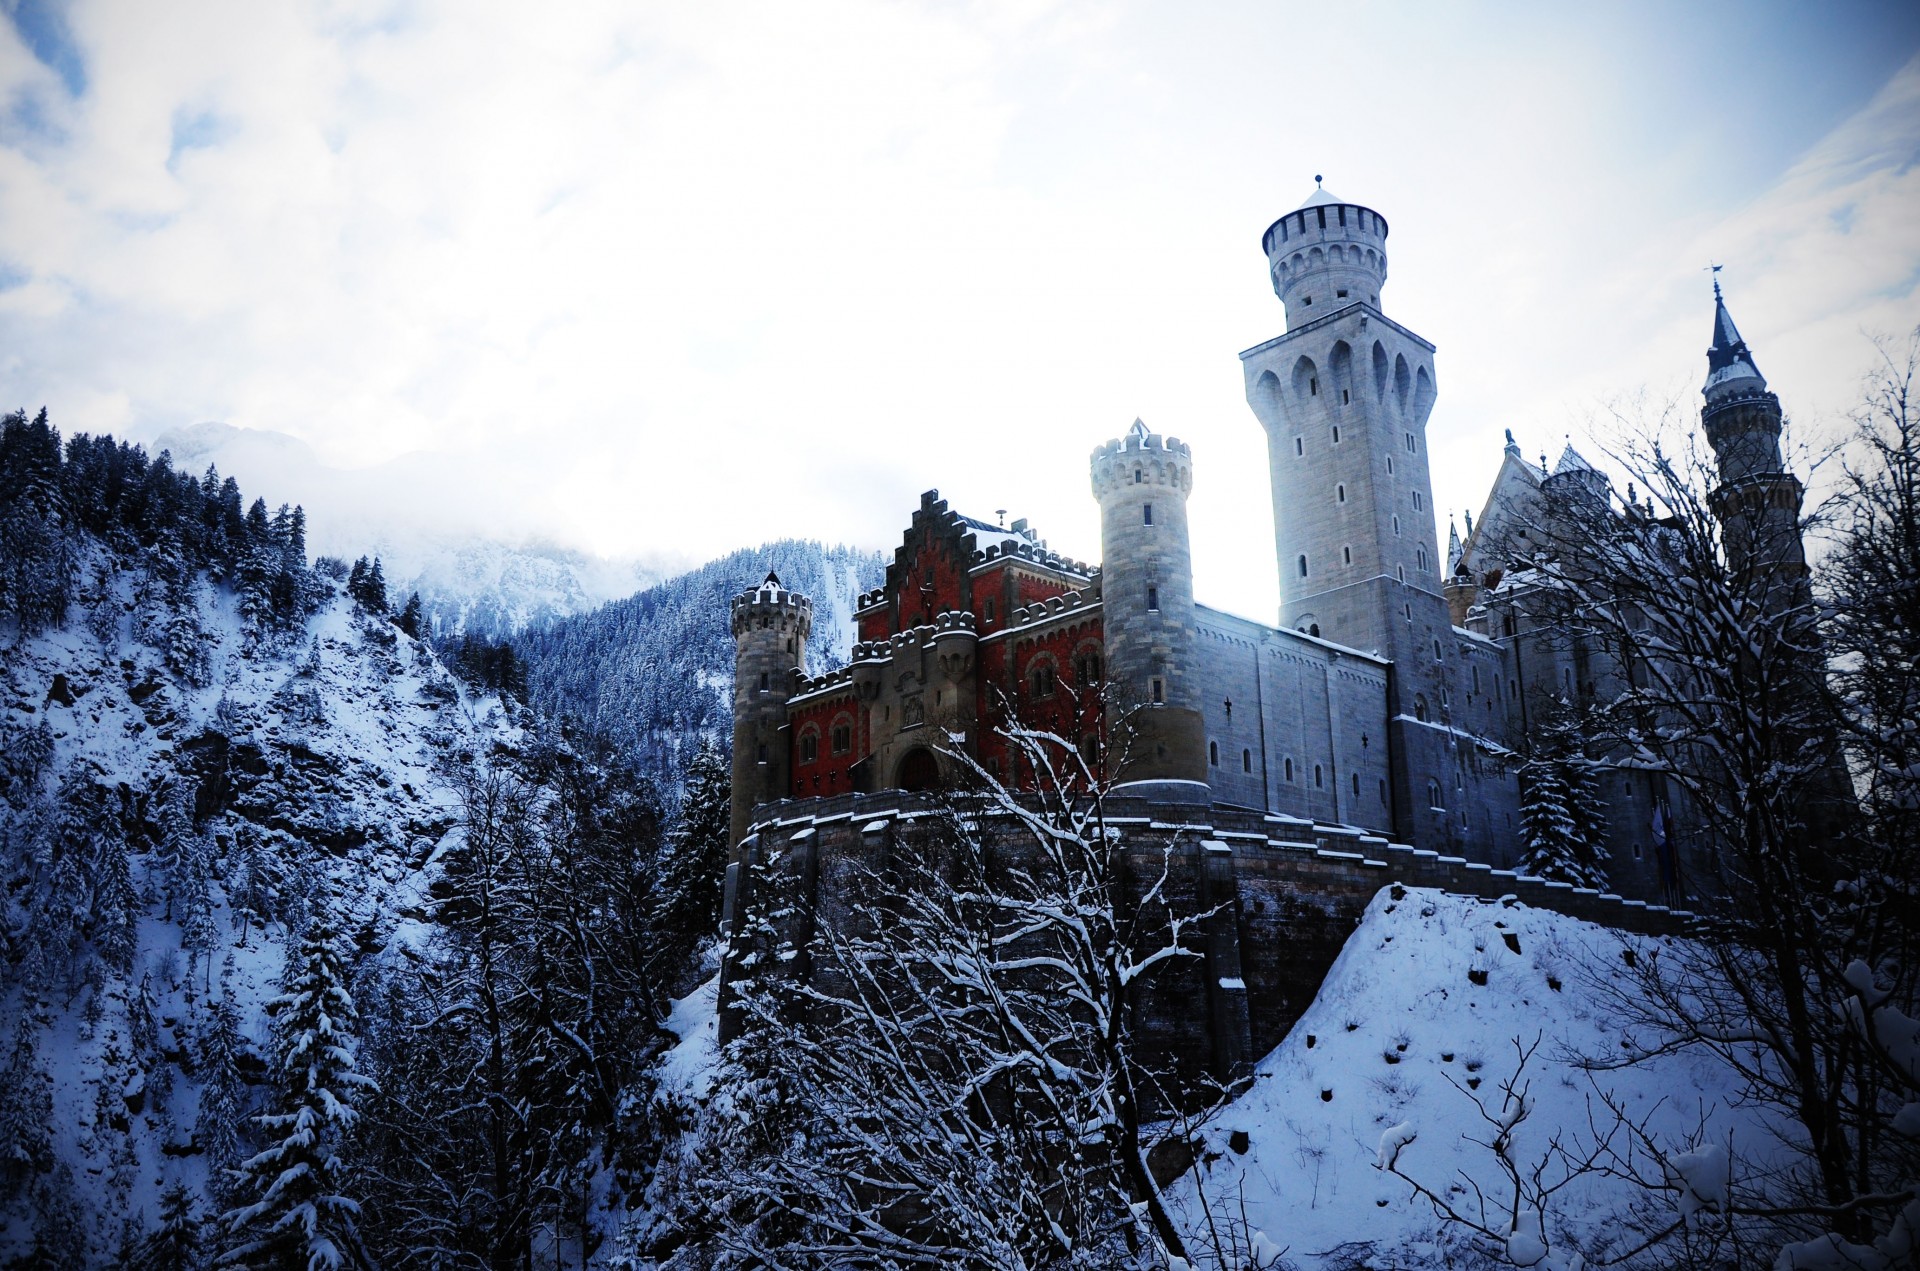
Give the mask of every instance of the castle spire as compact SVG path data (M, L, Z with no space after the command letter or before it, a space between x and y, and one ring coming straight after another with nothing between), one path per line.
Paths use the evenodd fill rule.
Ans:
M1764 391L1767 385L1728 311L1717 275L1714 280L1715 311L1712 344L1708 351L1709 372L1702 391L1711 403L1736 393Z

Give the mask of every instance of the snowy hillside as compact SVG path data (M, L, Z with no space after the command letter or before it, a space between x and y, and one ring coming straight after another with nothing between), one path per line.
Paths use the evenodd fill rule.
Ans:
M180 1184L199 1197L209 1195L208 1137L218 1136L201 1063L226 1001L239 1031L238 1067L250 1082L266 1079L271 1051L264 1004L277 990L287 938L319 903L332 906L367 954L419 929L429 862L460 813L436 767L451 756L515 740L497 707L469 700L425 647L331 590L301 629L271 648L251 636L234 590L201 583L180 620L194 628L201 670L190 683L167 668L165 648L148 643L153 615L143 572L113 568L105 552L81 561L83 602L63 626L13 644L0 667L12 785L3 822L10 860L49 862L51 895L85 900L94 945L115 943L107 928L120 919L132 928L97 961L84 956L81 923L55 906L33 914L14 874L10 923L25 956L0 1000L15 1077L48 1074L55 1169L0 1216L0 1258L26 1251L26 1210L76 1219L96 1258L117 1247L126 1222L136 1231L158 1220L162 1187ZM84 846L107 881L70 876ZM111 879L122 869L130 894L114 893ZM38 748L33 772L19 761Z
M1202 1168L1175 1186L1190 1223L1199 1224L1202 1195L1216 1214L1231 1214L1298 1268L1514 1265L1477 1259L1469 1232L1442 1229L1429 1202L1378 1165L1397 1150L1398 1167L1463 1211L1505 1231L1513 1194L1491 1148L1497 1120L1514 1116L1502 1086L1519 1072L1522 1051L1532 1050L1523 1074L1528 1113L1514 1128L1512 1154L1526 1174L1546 1153L1555 1135L1572 1152L1614 1124L1604 1094L1678 1157L1691 1143L1733 1140L1737 1153L1765 1155L1768 1127L1729 1109L1728 1071L1703 1059L1672 1055L1619 1071L1585 1072L1576 1061L1619 1054L1623 1027L1607 1008L1607 985L1626 984L1624 956L1648 957L1659 945L1540 909L1496 905L1428 890L1388 889L1377 896L1308 1010L1283 1043L1259 1063L1251 1089L1222 1110L1205 1130ZM1577 1247L1596 1265L1638 1242L1627 1217L1641 1193L1616 1179L1579 1177L1551 1199L1545 1222L1546 1241L1561 1256ZM1552 1160L1543 1178L1557 1183L1566 1162ZM1670 1200L1659 1221L1674 1217Z
M682 747L702 736L724 746L729 739L734 647L728 627L729 602L775 570L787 586L812 598L815 625L807 649L807 666L812 673L843 665L854 641L853 603L860 592L878 585L886 564L881 554L799 540L784 540L735 553L597 610L525 632L512 642L527 666L530 700L543 715L576 719L614 743L644 772L664 777L680 768Z

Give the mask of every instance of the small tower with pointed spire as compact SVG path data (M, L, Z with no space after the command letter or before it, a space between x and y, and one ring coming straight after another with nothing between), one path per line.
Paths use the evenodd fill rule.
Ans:
M1729 563L1748 586L1765 589L1770 606L1778 608L1804 604L1808 596L1808 574L1800 526L1803 486L1784 464L1780 444L1783 422L1782 409L1732 320L1717 277L1714 281L1715 314L1702 413L1702 424L1716 456L1721 484L1711 495L1711 507L1719 519Z

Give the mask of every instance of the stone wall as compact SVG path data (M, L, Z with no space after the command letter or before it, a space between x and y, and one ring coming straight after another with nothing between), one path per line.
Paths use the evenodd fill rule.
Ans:
M1692 915L1400 845L1357 829L1232 808L1166 804L1115 796L1105 802L1106 822L1119 829L1127 852L1126 891L1134 903L1156 884L1179 913L1212 913L1189 944L1199 956L1170 962L1145 985L1135 1005L1133 1029L1144 1050L1187 1081L1236 1081L1283 1038L1306 1009L1368 904L1383 886L1426 887L1480 897L1490 903L1526 903L1646 936L1684 932ZM729 869L725 927L733 933L749 899L743 892L750 861L772 862L772 874L790 897L787 936L803 945L812 924L844 921L866 878L896 853L937 851L942 807L929 797L890 792L768 804L758 810L740 862ZM1010 822L974 815L971 823L997 847L1016 854L1023 837ZM730 1036L738 1023L723 1011L722 1036ZM795 974L810 974L803 951L794 963ZM731 953L721 992L731 977Z

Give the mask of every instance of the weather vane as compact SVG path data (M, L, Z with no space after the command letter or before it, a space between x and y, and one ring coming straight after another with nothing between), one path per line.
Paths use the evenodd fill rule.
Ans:
M1717 275L1722 269L1723 265L1710 262L1707 268L1713 276L1713 281L1714 293L1717 299L1721 299L1721 291Z

